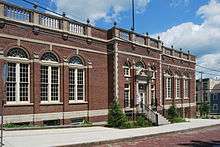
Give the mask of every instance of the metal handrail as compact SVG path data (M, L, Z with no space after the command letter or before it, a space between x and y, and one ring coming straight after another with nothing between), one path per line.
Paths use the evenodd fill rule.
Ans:
M141 102L135 106L138 107L140 104L141 106L141 110L142 108L141 113L144 113L148 120L149 119L151 122L152 120L152 124L153 123L156 125L160 124L158 122L158 114L154 111L151 109L146 105L142 102Z

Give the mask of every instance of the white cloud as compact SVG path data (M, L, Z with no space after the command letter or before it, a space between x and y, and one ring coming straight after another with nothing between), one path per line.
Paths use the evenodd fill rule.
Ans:
M181 25L174 26L166 31L154 35L160 35L165 44L169 46L172 45L177 48L183 48L187 50L189 49L193 52L199 54L198 63L204 66L216 69L216 68L220 67L220 2L217 0L210 0L208 4L205 5L200 7L197 12L197 15L201 17L204 21L200 24L196 24L192 22L188 22L180 24ZM211 72L210 70L209 73Z
M197 51L201 51L205 53L203 54L207 53L208 49L210 53L212 52L219 51L220 45L220 3L216 0L211 0L208 4L201 7L199 9L197 12L198 15L202 17L204 21L200 24L196 24L192 22L187 22L173 27L169 29L165 32L162 32L155 35L160 35L165 44L169 45L173 45L179 48L181 47L183 48L190 49L196 52Z
M88 18L90 19L92 23L96 23L94 22L101 19L103 19L106 21L118 20L120 19L119 14L122 12L128 11L131 7L131 0L51 0L57 7L57 11L62 12L66 12L66 14L72 18L84 21ZM140 13L144 11L146 7L150 0L136 0L136 11Z

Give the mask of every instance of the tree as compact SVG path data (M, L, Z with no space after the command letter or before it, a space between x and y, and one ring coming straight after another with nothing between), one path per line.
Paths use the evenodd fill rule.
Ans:
M210 108L208 103L204 102L205 103L201 103L200 108L199 106L200 116L207 116L209 114L209 110Z
M179 117L177 110L177 108L173 105L169 107L171 108L168 109L168 118L171 119Z
M108 124L110 127L114 127L119 128L123 127L126 122L127 122L127 118L125 114L123 112L117 99L115 99L112 104L109 110L108 115Z

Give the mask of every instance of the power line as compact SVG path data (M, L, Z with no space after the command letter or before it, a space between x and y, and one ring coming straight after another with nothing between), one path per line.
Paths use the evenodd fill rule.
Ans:
M212 71L219 72L220 72L220 70L218 70L207 67L196 64L196 66L207 69Z
M73 22L79 23L82 24L84 23L75 20L66 16L65 15L64 11L63 14L61 14L50 9L44 7L39 4L37 4L37 3L26 0L21 0L29 4L33 5L34 8L37 9L35 8L40 8L47 11L55 14L59 16L67 18Z
M196 72L202 74L200 73L204 74L209 75L219 76L220 78L220 75L217 74L204 72L200 71L196 71Z

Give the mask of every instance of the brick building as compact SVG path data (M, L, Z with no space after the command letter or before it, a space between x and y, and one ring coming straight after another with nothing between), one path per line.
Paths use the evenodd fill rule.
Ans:
M0 71L2 72L3 64L7 63L9 68L9 76L7 80L6 85L5 123L12 123L29 122L37 124L48 123L55 120L61 124L66 124L73 123L82 119L87 119L93 122L103 122L107 120L108 109L114 98L118 98L125 111L136 111L140 109L141 102L149 109L154 109L164 115L167 109L173 104L180 108L183 115L187 117L194 117L196 108L195 97L195 66L196 60L194 55L163 46L160 38L155 39L151 38L147 35L141 35L134 32L122 29L115 26L108 30L101 29L88 24L80 23L69 19L64 16L60 17L42 13L35 10L29 10L6 3L0 3ZM3 97L4 87L2 83L0 96Z

